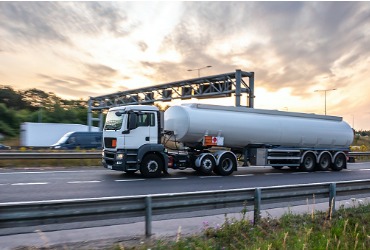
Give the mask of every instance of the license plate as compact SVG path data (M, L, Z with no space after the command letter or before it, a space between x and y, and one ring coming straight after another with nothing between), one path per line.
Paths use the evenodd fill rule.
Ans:
M112 165L107 165L108 170L109 169L112 169Z

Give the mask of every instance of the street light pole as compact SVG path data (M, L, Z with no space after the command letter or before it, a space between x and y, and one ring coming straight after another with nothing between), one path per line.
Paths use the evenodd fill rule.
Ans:
M213 67L209 65L210 66L200 67L202 68L190 69L186 70L189 71L193 71L197 70L198 72L198 77L200 77L200 70L207 68Z
M328 91L332 91L337 89L326 89L324 90L316 90L313 92L324 92L325 96L325 116L327 114L326 111L326 94Z

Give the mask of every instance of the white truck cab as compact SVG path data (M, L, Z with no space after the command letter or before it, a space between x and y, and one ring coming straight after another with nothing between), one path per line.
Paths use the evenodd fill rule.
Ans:
M108 112L103 132L104 148L102 162L105 168L128 172L135 172L139 169L146 177L157 177L162 171L166 171L168 159L164 152L164 146L160 143L161 137L160 114L158 108L154 106L136 105L127 106L111 108ZM143 161L147 165L143 167Z

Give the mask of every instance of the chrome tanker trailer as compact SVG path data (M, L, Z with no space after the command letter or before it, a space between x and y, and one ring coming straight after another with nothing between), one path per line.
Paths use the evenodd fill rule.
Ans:
M346 167L348 150L353 140L353 129L340 117L247 108L199 104L187 104L171 107L162 114L156 107L139 105L116 107L109 109L103 133L104 140L103 165L107 168L127 172L135 172L139 170L145 177L157 177L163 172L167 172L168 168L179 169L192 168L197 171L207 174L229 175L237 170L238 162L242 161L244 166L271 166L275 168L290 167L305 171L324 170L333 170L338 171Z

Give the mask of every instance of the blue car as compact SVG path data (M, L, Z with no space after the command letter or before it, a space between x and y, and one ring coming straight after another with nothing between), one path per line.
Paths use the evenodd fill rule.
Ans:
M74 149L78 148L83 149L102 149L102 132L68 132L61 138L60 138L58 142L50 146L53 149Z
M8 150L12 148L9 146L3 145L5 144L0 144L0 150Z

